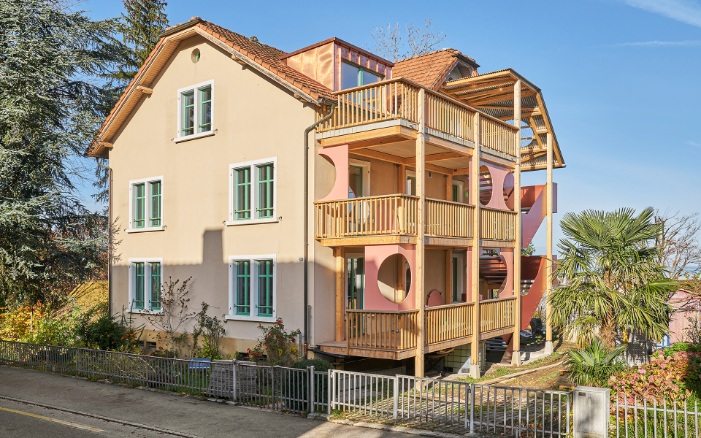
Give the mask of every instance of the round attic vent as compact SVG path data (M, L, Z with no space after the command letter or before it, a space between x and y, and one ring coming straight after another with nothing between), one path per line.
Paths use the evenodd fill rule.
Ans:
M200 50L198 49L194 49L191 54L191 59L193 63L197 63L200 59Z

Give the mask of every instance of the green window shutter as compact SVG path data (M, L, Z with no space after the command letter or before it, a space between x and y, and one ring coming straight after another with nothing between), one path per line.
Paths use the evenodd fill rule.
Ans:
M154 181L149 183L151 203L150 208L149 225L152 227L157 227L162 225L161 217L161 191L162 181Z
M258 299L257 316L270 317L273 315L273 260L256 260L257 267Z
M274 167L272 163L256 166L257 172L257 181L258 187L256 213L256 218L272 218L274 214L274 198Z
M234 187L235 191L234 214L234 220L247 220L251 219L250 195L251 195L251 167L245 167L243 168L235 169L235 176Z
M235 276L235 296L236 300L235 305L235 313L238 315L250 315L250 261L238 261L234 262Z
M152 262L150 265L150 310L156 311L161 310L161 303L160 299L161 293L161 263L156 262Z
M133 309L142 310L144 309L145 276L144 275L144 262L137 262L132 265L133 270L134 292L132 307Z
M212 91L211 86L201 87L198 91L199 95L199 117L198 132L204 132L211 131L212 127Z
M195 108L194 95L194 91L188 91L181 94L181 129L180 136L185 136L194 134L194 112Z
M452 185L452 200L455 202L460 202L460 193L459 186L457 185Z
M144 182L139 184L134 184L132 189L133 193L132 192L134 202L133 211L133 215L132 222L133 228L144 228L145 224L145 186Z

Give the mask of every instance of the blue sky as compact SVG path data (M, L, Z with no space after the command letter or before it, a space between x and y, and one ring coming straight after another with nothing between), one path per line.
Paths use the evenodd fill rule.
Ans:
M432 19L433 29L447 34L441 47L453 47L478 61L481 73L511 67L541 88L568 167L554 172L559 186L559 213L589 209L613 210L622 207L643 208L650 205L661 210L689 213L701 210L701 198L697 167L701 162L701 77L701 0L476 0L442 3L411 1L354 2L352 9L349 4L326 1L291 2L287 1L244 2L217 0L170 0L166 10L171 24L187 21L192 15L203 18L286 51L292 51L334 35L369 50L373 48L372 29L394 22L421 24L427 18ZM97 19L119 16L122 10L122 0L87 0L79 6ZM545 182L544 172L535 172L523 178L526 184ZM543 226L535 241L538 252L543 252ZM556 221L555 238L561 237Z

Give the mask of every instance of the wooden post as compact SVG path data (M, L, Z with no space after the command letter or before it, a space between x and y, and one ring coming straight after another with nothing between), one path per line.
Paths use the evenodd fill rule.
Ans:
M452 194L452 183L453 179L452 175L446 175L446 192L445 199L448 201L453 201Z
M514 171L514 209L517 214L515 218L515 238L513 264L514 277L513 286L515 301L514 329L513 342L512 365L517 366L521 366L520 343L521 313L521 258L522 236L521 191L521 149L520 145L521 141L521 81L517 80L514 85L514 124L517 128L515 132L516 146L516 163Z
M425 339L424 327L425 301L424 281L425 277L425 242L424 238L425 232L425 162L425 90L421 88L418 95L418 116L419 126L416 141L416 183L417 194L419 198L417 212L416 270L415 277L415 304L418 310L416 328L417 344L415 360L415 377L424 377L424 361Z
M397 186L397 193L400 194L406 194L406 165L404 164L400 164L399 166L398 164Z
M476 112L474 118L474 130L475 146L471 163L469 183L470 183L470 199L474 205L473 215L473 246L471 251L469 251L470 257L468 264L470 284L468 286L468 296L474 304L473 308L472 325L471 358L470 376L474 378L479 378L481 373L479 359L480 350L479 346L480 342L480 289L479 266L481 247L481 205L479 200L480 184L480 161L481 157L480 134L480 113Z
M334 249L335 265L335 275L336 279L335 288L335 340L338 342L343 341L345 336L344 323L344 312L345 282L345 265L344 250L341 246Z
M552 310L550 302L550 297L552 290L553 278L552 280L553 268L553 208L554 202L553 195L553 150L552 133L547 133L547 144L546 199L546 292L546 318L545 322L546 330L546 335L545 354L553 354L552 329L552 323L551 316Z
M452 280L453 276L452 269L452 250L448 248L445 252L445 304L452 304L453 300L453 287Z

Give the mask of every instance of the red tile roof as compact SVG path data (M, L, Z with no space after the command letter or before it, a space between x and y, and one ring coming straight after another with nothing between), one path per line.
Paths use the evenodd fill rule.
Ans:
M417 56L396 62L392 71L392 77L395 78L403 77L433 90L438 90L445 81L445 79L460 59L461 59L477 67L477 64L470 58L464 55L458 50L448 48Z

